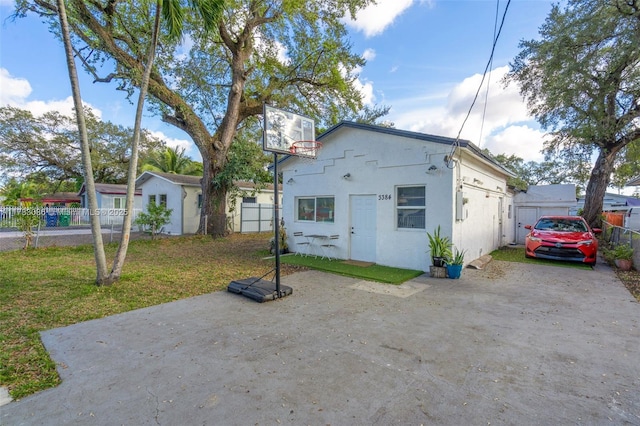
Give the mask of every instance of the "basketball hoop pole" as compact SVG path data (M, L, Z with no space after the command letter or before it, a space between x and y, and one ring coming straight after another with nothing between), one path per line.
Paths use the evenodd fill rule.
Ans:
M278 181L278 157L276 152L274 152L274 226L275 236L274 240L275 256L275 269L276 291L276 297L281 297L280 280L280 259L279 236L279 204Z

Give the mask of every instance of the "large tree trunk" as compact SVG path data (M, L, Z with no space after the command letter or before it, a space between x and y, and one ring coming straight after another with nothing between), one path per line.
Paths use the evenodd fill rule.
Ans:
M591 227L600 227L602 224L602 216L603 200L613 172L615 159L620 148L617 147L612 150L602 148L592 170L585 194L585 202L582 216L588 222Z
M96 263L96 283L99 285L108 284L108 277L106 257L103 244L98 206L94 180L87 132L79 83L74 58L64 0L57 0L58 11L65 50L68 70L76 114L80 139L85 186L86 195L90 212L90 220L94 249L94 255Z
M226 164L226 155L222 155L221 152L212 149L210 153L205 158L203 155L203 172L202 191L203 197L202 204L202 208L198 233L210 235L214 237L221 237L227 235L226 195L227 197L228 188L226 184L215 179ZM219 156L223 158L216 161Z

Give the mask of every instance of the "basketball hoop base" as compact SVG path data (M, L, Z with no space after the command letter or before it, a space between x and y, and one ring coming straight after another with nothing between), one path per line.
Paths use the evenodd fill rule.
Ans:
M239 294L260 303L262 303L275 300L292 294L292 288L281 284L279 294L276 287L276 283L255 277L251 277L244 279L231 281L227 288L228 292Z

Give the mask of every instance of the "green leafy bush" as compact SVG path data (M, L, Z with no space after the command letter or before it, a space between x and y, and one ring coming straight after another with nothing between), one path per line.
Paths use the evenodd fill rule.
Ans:
M147 213L143 212L139 213L135 221L136 224L143 227L151 233L152 240L161 231L162 227L170 222L170 217L173 209L167 209L164 204L149 203L147 207Z

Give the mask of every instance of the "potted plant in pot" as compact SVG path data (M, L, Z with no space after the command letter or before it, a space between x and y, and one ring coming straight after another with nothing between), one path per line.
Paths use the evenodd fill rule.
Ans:
M446 268L447 270L447 275L449 278L456 279L460 278L462 269L464 265L464 257L466 250L458 251L460 250L456 249L455 250L452 257L448 259Z
M429 240L429 248L433 265L439 267L445 267L446 261L452 254L451 250L452 244L449 238L445 236L441 236L441 228L439 224L432 234L428 232L427 233Z
M614 262L617 268L624 271L628 271L632 269L633 263L633 255L634 251L632 247L628 244L620 244L610 251L610 255L614 260Z
M434 231L433 234L427 232L429 243L429 251L431 256L433 267L438 268L444 268L446 265L446 260L452 256L451 248L452 244L449 238L441 235L441 229L439 225ZM431 276L440 276L434 273L433 269Z

